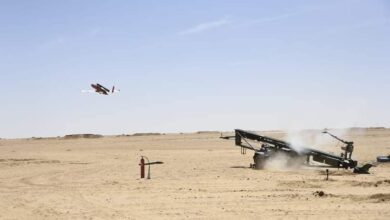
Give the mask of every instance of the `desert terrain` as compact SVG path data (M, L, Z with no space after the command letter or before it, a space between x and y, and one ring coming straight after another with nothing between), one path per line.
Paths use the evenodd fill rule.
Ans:
M274 167L264 170L255 170L248 168L252 160L253 152L249 151L245 155L241 155L233 140L222 140L219 132L200 132L192 134L132 135L93 137L71 136L58 138L0 139L0 219L247 219L390 219L390 163L375 164L370 170L371 174L361 175L354 174L351 170L331 169L329 180L325 181L325 168L320 166L305 166L298 168ZM353 129L343 133L342 138L356 142L353 158L361 164L375 162L377 155L390 155L390 129ZM319 142L315 136L321 131L307 131L300 134L305 143L337 154L341 152L340 147L332 138ZM141 155L147 156L151 161L164 161L162 165L151 166L151 179L140 179L140 170L139 163ZM259 133L278 138L285 138L287 133L275 131Z

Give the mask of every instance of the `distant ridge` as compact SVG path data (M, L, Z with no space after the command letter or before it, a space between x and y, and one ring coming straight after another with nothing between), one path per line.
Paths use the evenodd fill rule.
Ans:
M164 134L158 133L135 133L130 136L157 136L162 135Z
M102 138L103 136L104 135L94 134L72 134L68 135L65 135L64 138L67 139L71 139L86 138Z
M222 132L218 131L197 131L196 134L219 134Z

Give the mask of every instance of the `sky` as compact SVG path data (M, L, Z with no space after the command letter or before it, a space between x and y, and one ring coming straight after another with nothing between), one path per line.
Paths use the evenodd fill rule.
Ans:
M278 0L272 1L248 0L244 1L222 0L173 1L143 0L136 1L124 0L65 0L0 0L0 80L1 86L0 101L0 138L60 136L73 133L126 134L140 132L188 132L209 130L230 131L236 128L255 130L362 127L377 126L390 127L390 2L385 0L353 0L303 1ZM97 82L108 87L116 86L122 92L109 96L80 92Z

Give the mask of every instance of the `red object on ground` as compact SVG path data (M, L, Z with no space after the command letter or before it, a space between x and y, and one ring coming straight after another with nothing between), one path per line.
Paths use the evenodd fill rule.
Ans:
M143 156L140 161L140 165L139 163L140 166L141 178L144 178L145 176L145 162Z

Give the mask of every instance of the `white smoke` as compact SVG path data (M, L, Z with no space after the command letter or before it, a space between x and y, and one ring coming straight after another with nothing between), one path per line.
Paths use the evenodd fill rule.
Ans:
M279 170L277 171L286 170L292 170L300 168L304 161L304 159L300 157L294 158L291 157L283 153L276 153L278 154L274 155L266 161L264 165L264 169L269 170Z
M287 131L286 136L285 134L284 140L292 145L292 148L301 153L304 147L309 148L320 150L338 155L341 151L340 147L344 146L344 144L330 136L330 135L322 132L325 130L293 130ZM338 137L344 140L349 141L353 141L351 135L364 135L366 129L354 128L347 128L345 129L326 129L329 132Z

